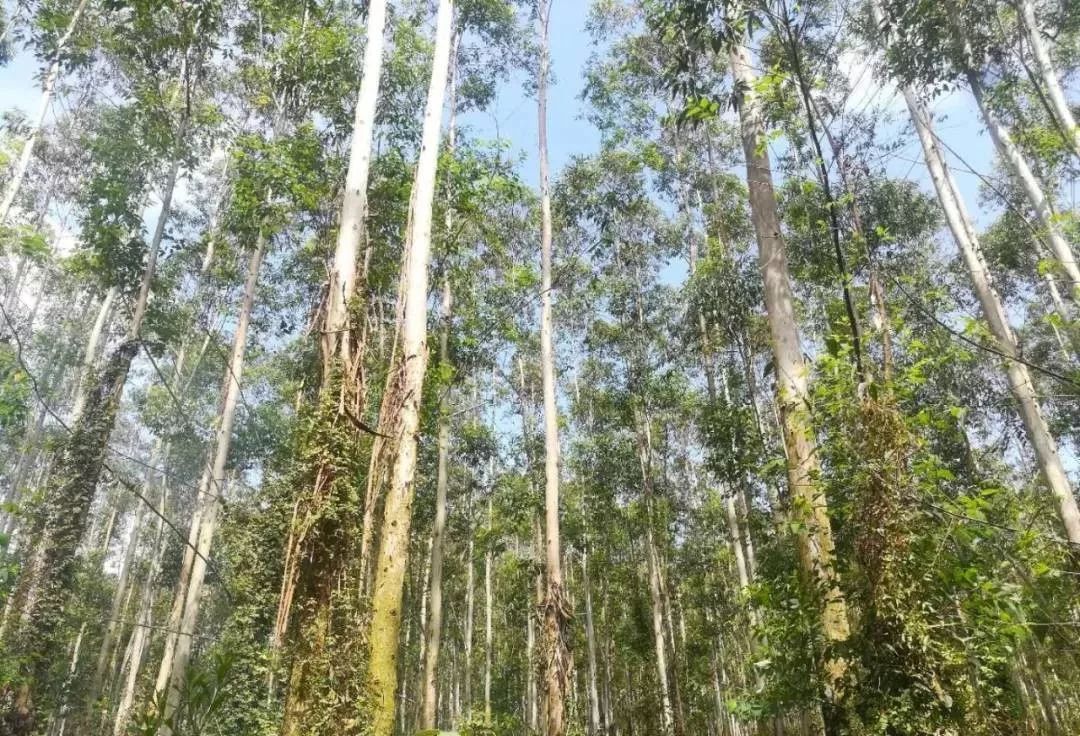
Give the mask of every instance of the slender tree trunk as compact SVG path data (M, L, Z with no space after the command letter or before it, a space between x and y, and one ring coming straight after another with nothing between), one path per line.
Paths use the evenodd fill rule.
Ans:
M15 467L10 477L11 481L4 493L3 500L5 505L17 504L21 498L27 475L38 456L38 441L41 436L48 410L43 406L36 414L34 420L26 431ZM0 527L3 534L10 537L18 514L8 509L0 509L0 518L4 519Z
M448 386L442 392L439 411L436 507L432 539L431 583L429 593L430 609L425 636L426 640L420 730L436 729L437 678L441 638L442 612L442 581L449 452L450 440ZM449 274L445 274L443 285L442 308L442 325L440 339L440 362L445 366L449 365L448 349L452 302Z
M792 504L794 514L800 518L799 552L802 569L825 591L821 616L822 630L829 645L847 640L849 633L846 605L833 564L833 539L826 498L816 479L819 467L813 444L813 431L808 414L807 369L803 359L786 256L773 185L760 100L756 92L756 79L745 40L730 50L730 63L740 91L736 98L742 134L752 219L758 244L766 308L774 357L778 392L791 495L800 502ZM847 664L840 658L826 654L824 680L827 700L835 702L840 696Z
M1016 3L1025 36L1027 39L1050 105L1050 110L1063 134L1066 144L1075 156L1080 160L1080 133L1055 69L1049 52L1043 40L1036 14L1033 0L1020 0Z
M584 590L585 627L588 655L588 693L589 711L588 732L590 736L598 736L603 733L598 683L597 649L593 618L592 593L588 565L588 547L582 551L582 583Z
M490 543L490 535L492 528L492 501L489 496L488 503L488 527L489 535L485 557L485 663L484 686L484 711L485 723L490 725L492 719L491 696L494 639L492 622L493 606L493 555ZM530 623L528 630L528 652L531 657L533 634L531 623L533 617L529 614L528 619Z
M19 159L4 191L0 206L0 226L8 224L10 211L25 179L36 143L41 134L52 100L61 69L61 58L87 6L88 0L81 0L74 10L64 33L57 41L53 55L53 59L44 81L40 106L37 118L26 139L23 144Z
M1069 285L1069 293L1074 303L1080 306L1080 269L1072 249L1061 230L1050 200L1023 154L1013 140L1010 131L986 102L982 81L976 70L968 69L967 76L970 88L1000 156L1013 175L1039 220L1043 231L1038 235L1044 238L1054 257L1058 262Z
M1019 413L1043 476L1058 505L1059 513L1069 541L1080 545L1080 513L1054 439L1043 416L1027 366L1018 361L1019 348L1000 297L993 285L993 281L984 259L975 229L933 131L930 115L911 89L906 87L903 92L924 152L924 156L951 232L967 266L973 287L998 349L1005 357L1006 369L1010 389L1017 404Z
M12 599L12 614L18 616L11 652L35 653L35 657L27 657L18 693L0 715L0 725L16 736L34 731L36 717L33 691L39 678L44 675L53 652L63 644L54 637L71 590L70 580L75 568L78 547L84 533L129 369L141 343L140 333L145 316L159 252L180 167L178 159L171 167L161 209L144 267L139 291L123 342L112 354L104 370L87 395L85 407L74 423L58 457L33 529L36 546L20 573Z
M375 117L382 69L386 14L386 0L371 0L367 5L366 41L363 59L361 82L355 110L353 131L336 247L330 279L324 338L324 356L340 356L342 371L350 373L352 360L350 304L357 290L356 270L360 246L366 238L367 192ZM327 383L335 361L328 359L323 362L324 373L323 384Z
M118 293L118 287L112 286L105 294L100 304L95 321L88 336L83 355L82 367L77 375L73 392L74 398L71 416L76 418L82 414L86 401L87 391L93 380L95 369L97 365L103 335L113 308L114 303Z
M419 653L416 678L417 702L412 714L414 727L419 721L425 683L424 679L426 658L426 637L428 614L429 595L431 576L431 568L433 549L433 538L429 536L427 542L427 550L421 574L421 587L419 621L419 636L418 647Z
M62 736L66 728L67 716L70 709L70 690L77 672L87 625L84 621L80 627L71 648L71 654L61 702L48 733Z
M391 736L394 725L398 643L403 577L407 558L416 465L420 406L427 360L427 292L431 242L432 212L438 160L440 130L449 70L454 21L453 0L440 0L436 25L435 50L414 187L399 291L399 321L401 333L401 359L391 370L396 371L395 384L384 400L390 422L393 448L390 482L386 494L381 535L372 593L367 684L371 707L369 722L371 736Z
M198 496L202 501L205 511L200 521L190 578L185 590L177 589L177 597L183 594L183 603L172 661L168 663L163 659L158 681L161 688L158 692L168 692L165 713L166 719L175 711L186 675L207 567L220 509L236 411L239 399L247 344L247 334L258 283L258 278L268 239L261 229L255 247L250 255L243 297L237 319L231 354L226 368L218 413L219 423L215 437L212 463L204 473ZM167 663L168 673L162 678Z
M645 531L645 547L654 650L654 663L656 667L661 707L660 717L661 733L666 736L674 732L674 716L668 670L668 659L665 634L664 606L662 597L661 562L654 536L655 509L651 449L651 435L648 416L639 409L635 409L635 432L642 482L643 496L646 508Z
M724 501L725 515L731 540L732 549L734 553L740 589L744 594L749 587L750 581L749 571L744 551L743 541L737 514L735 499L729 491L725 496Z
M164 532L164 523L167 494L166 480L162 476L158 519L152 564L144 582L136 624L130 642L130 662L114 718L112 732L113 736L121 736L126 733L142 663L144 653L147 649L151 632L154 593L156 588L156 581L162 565L166 548Z
M144 503L138 502L130 539L124 553L113 596L103 638L100 646L96 665L87 700L88 709L93 710L102 694L110 658L121 628L121 619L124 600L129 592L128 580L139 542L146 507ZM151 457L158 459L160 453L154 452Z
M543 653L545 668L543 683L545 710L545 736L564 736L567 730L565 707L571 664L565 632L569 615L565 600L560 556L559 469L560 446L558 432L552 301L552 278L553 242L547 135L547 88L550 64L549 40L550 0L539 0L540 54L538 69L538 138L541 202L541 289L540 342L544 408L545 448L545 533L546 587L544 604Z
M464 700L466 713L471 713L473 704L472 683L472 665L474 617L475 609L475 567L473 563L474 543L472 536L473 531L470 518L469 539L466 552L466 608L463 635L464 661Z

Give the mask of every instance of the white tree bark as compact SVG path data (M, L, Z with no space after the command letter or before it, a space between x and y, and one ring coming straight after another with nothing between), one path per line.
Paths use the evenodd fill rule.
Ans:
M674 715L668 671L667 645L665 641L665 625L661 560L657 549L653 528L654 520L654 501L651 448L651 433L648 416L640 410L635 410L637 449L641 472L644 502L646 507L645 532L645 547L654 650L654 660L660 694L661 712L661 734L667 736L674 731Z
M101 301L95 321L88 336L83 356L82 366L76 378L71 416L75 419L81 414L85 404L87 387L92 378L97 365L103 335L118 293L118 288L113 285L106 293Z
M543 681L544 692L545 736L563 736L566 732L565 698L568 687L569 655L566 649L563 630L565 623L563 583L560 555L560 485L559 470L560 448L556 394L556 381L552 300L553 235L547 131L547 87L550 68L549 36L550 0L540 0L538 7L540 30L540 54L537 79L538 147L541 206L541 266L540 353L543 393L545 450L545 558L546 584L543 633L545 670Z
M169 716L177 706L190 655L207 566L207 562L216 530L237 405L239 401L247 342L247 334L256 293L260 268L267 245L267 237L260 231L255 247L250 256L243 297L234 334L232 350L225 372L219 410L219 424L215 435L213 460L208 474L204 473L198 496L204 500L205 513L202 518L196 543L197 553L191 567L191 577L184 594L180 623L170 668L160 692L168 688L165 715ZM159 671L159 685L163 679ZM162 670L166 663L163 658Z
M128 580L139 544L146 507L141 501L137 500L137 508L130 537L122 559L105 630L99 650L95 670L91 684L88 702L91 708L95 707L96 702L102 693L110 658L121 626L121 619L125 598L129 592ZM159 457L159 453L152 453L155 459Z
M156 265L166 226L171 216L173 199L181 167L179 156L172 164L168 175L156 224L151 240L139 290L125 337L129 340L138 340L149 303L151 289L156 273Z
M348 306L356 292L357 284L356 273L359 248L365 235L365 222L367 214L367 192L375 117L380 84L384 44L386 13L386 0L372 0L368 4L368 12L361 81L355 112L352 138L337 240L330 280L326 325L326 358L340 356L347 368L351 358L350 351ZM325 363L328 368L333 363L328 359Z
M61 56L75 31L89 0L81 0L74 10L64 34L58 39L53 59L44 81L40 106L37 118L24 143L17 163L0 202L0 227L8 223L10 211L25 179L36 143L40 135L51 104L61 69Z
M1011 393L1017 403L1019 413L1043 476L1058 505L1058 511L1070 542L1080 544L1080 513L1054 439L1039 406L1027 366L1017 360L1019 348L1000 297L996 290L982 254L975 228L934 134L930 115L912 90L906 87L903 92L924 152L924 156L950 230L968 269L974 290L999 351L1005 356L1005 366Z
M166 481L162 477L154 555L151 566L143 585L135 628L131 636L128 671L124 679L123 687L114 718L112 732L114 736L121 736L126 733L144 654L150 639L153 603L156 579L161 568L166 548L164 533L164 523L167 492Z
M588 551L587 546L582 552L582 583L584 590L585 628L587 646L588 666L589 736L598 736L603 733L598 682L597 649L593 616L592 593L588 565Z
M402 265L399 296L400 351L399 375L391 399L400 402L389 423L393 428L395 447L385 499L382 531L371 598L370 649L367 682L371 698L370 725L372 736L391 736L394 726L398 644L404 571L407 560L417 454L421 397L427 362L427 304L433 209L442 118L449 70L454 21L454 3L450 0L439 0L432 71L429 86Z
M1028 41L1052 111L1074 155L1080 159L1080 133L1070 107L1066 98L1048 49L1042 38L1033 0L1018 0L1018 11L1025 35Z
M1069 542L1080 544L1080 513L1054 439L1042 414L1027 366L1017 360L1020 354L1018 344L982 253L977 232L951 172L934 130L931 115L909 84L902 89L909 112L922 146L925 160L949 228L968 269L973 288L998 350L1005 358L1005 367L1011 392L1043 476L1058 505L1058 510ZM884 25L884 11L876 0L871 7L875 21L879 26Z
M484 706L485 722L490 726L492 715L491 698L493 649L494 643L492 620L493 610L493 555L489 543L485 555L485 663L484 686ZM533 616L528 615L529 624L527 637L528 655L531 659L533 632L531 624ZM488 518L489 540L492 527L492 502L489 496L488 505ZM532 677L528 676L527 681L532 683Z
M1068 291L1074 303L1080 305L1080 266L1057 221L1051 202L1023 154L1013 140L1008 128L987 103L982 83L977 72L969 69L967 75L970 88L1000 156L1010 170L1036 214L1042 229L1039 236L1043 238L1061 269L1070 287Z

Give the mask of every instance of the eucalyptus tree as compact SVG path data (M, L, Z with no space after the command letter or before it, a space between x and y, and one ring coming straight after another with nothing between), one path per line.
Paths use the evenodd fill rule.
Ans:
M407 557L416 464L420 403L426 367L427 301L428 268L431 250L433 208L442 118L449 67L454 24L454 8L452 0L441 0L438 9L431 77L402 264L399 300L400 351L395 357L400 368L390 371L391 382L380 409L380 424L392 438L389 447L390 468L383 515L382 530L371 597L368 674L371 729L376 736L391 736L395 723L397 680L396 666L404 570Z
M90 388L85 407L70 429L70 437L62 444L53 473L33 522L34 547L21 571L11 615L18 623L10 632L8 652L26 677L19 686L20 694L5 716L14 732L31 730L43 703L35 701L34 688L52 665L50 649L61 644L53 639L62 618L77 546L84 530L130 366L141 346L159 254L168 222L173 194L191 141L192 113L205 105L201 84L209 51L206 34L219 17L214 8L193 10L179 5L169 9L136 7L127 22L111 28L110 51L121 55L131 93L139 102L106 115L110 125L125 126L141 122L140 135L129 139L132 152L152 167L164 160L165 177L159 215L149 242L142 242L140 210L148 183L136 159L118 170L102 170L102 176L92 184L83 219L83 244L116 270L111 273L128 295L133 286L135 292L123 342L114 350ZM116 141L101 136L96 141L102 151ZM126 169L133 179L112 178ZM154 64L144 64L153 54Z
M560 546L559 457L560 451L555 381L554 330L552 311L553 226L552 222L547 130L547 92L550 70L550 3L546 0L540 0L537 11L539 50L537 72L538 149L541 207L540 353L543 382L545 456L545 487L544 540L545 562L542 653L545 669L543 683L544 707L544 733L548 736L563 736L567 730L565 704L571 663L565 641L565 628L568 617L564 595Z
M6 182L0 202L0 226L7 226L11 209L18 196L32 159L35 147L40 137L52 104L53 98L64 66L85 61L89 37L85 34L76 36L85 24L84 17L90 0L78 0L67 7L57 8L46 6L39 8L34 21L34 42L39 56L49 62L42 84L42 92L39 110L22 144L19 156Z
M890 72L903 83L911 85L917 93L920 89L933 90L949 84L966 83L1004 166L1025 196L1039 226L1038 237L1044 241L1068 287L1068 294L1075 303L1078 297L1075 286L1080 280L1080 266L1062 228L1052 181L1041 176L1030 156L1022 150L1001 112L1004 91L987 87L986 77L992 69L1008 79L1009 38L1002 38L998 28L989 25L989 19L997 14L993 3L965 3L947 7L919 6L921 12L904 16L903 22L898 21L906 6L885 3L880 5L877 25L890 35L885 47Z
M1001 299L994 287L980 247L977 232L950 171L939 139L935 135L929 110L911 84L904 84L903 94L922 147L927 166L954 239L964 258L983 312L1000 352L1005 359L1011 391L1016 401L1030 443L1035 452L1043 476L1058 505L1058 512L1068 538L1073 543L1080 542L1080 513L1054 437L1051 433L1039 404L1028 367L1020 358L1019 346ZM892 33L881 5L873 5L876 22L884 29L887 49L892 47Z

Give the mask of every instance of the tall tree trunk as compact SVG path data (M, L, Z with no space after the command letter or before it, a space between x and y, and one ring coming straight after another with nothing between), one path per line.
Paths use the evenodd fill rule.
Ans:
M981 77L975 70L968 68L967 75L969 85L999 155L1013 175L1035 213L1043 230L1039 234L1046 242L1070 286L1069 293L1075 305L1080 305L1080 268L1070 245L1063 234L1050 200L1022 152L1013 140L1008 128L987 103Z
M653 527L655 523L650 431L647 416L641 410L635 410L637 449L642 477L643 496L646 508L645 549L651 614L655 664L661 705L661 733L665 736L672 734L674 727L674 715L668 671L667 646L665 642L665 627L661 577L661 563L656 545Z
M1027 39L1049 102L1050 112L1062 132L1066 144L1075 156L1080 160L1080 133L1055 69L1049 52L1043 40L1033 0L1020 0L1016 3L1024 34Z
M850 636L846 605L833 564L833 539L826 498L816 479L819 467L814 448L814 435L808 412L807 369L803 359L785 250L772 180L761 102L756 92L756 75L751 65L746 38L730 50L730 63L739 91L736 98L740 121L752 219L758 245L768 323L770 330L791 495L800 502L792 504L793 513L801 523L799 553L802 569L824 592L820 624L829 645L845 641ZM847 664L834 654L826 653L824 679L827 700L834 702L839 698Z
M470 516L469 538L466 551L466 608L463 632L464 666L464 673L463 694L466 713L471 713L473 704L472 681L472 667L473 639L475 604L475 568L473 560L474 549L473 530L471 524L471 509Z
M407 558L416 465L420 406L427 360L427 298L434 194L437 171L440 130L449 70L454 21L453 0L440 0L436 25L435 50L423 126L422 142L417 166L399 288L400 360L390 369L396 372L392 389L384 399L392 446L390 481L386 493L379 549L372 592L367 683L371 706L369 722L371 736L391 736L394 725L398 644L403 578Z
M443 389L439 402L437 480L435 515L432 537L432 551L431 580L429 592L429 614L425 636L426 641L420 725L421 730L436 729L437 680L441 638L442 614L442 581L450 436L448 386ZM443 366L449 366L449 336L452 302L449 274L444 274L442 304L442 324L440 338L440 361Z
M588 654L588 691L589 713L588 730L589 736L599 736L603 733L598 682L597 649L593 618L592 592L588 566L588 547L582 551L582 583L584 590L585 630Z
M332 390L335 371L341 371L339 414L347 409L362 416L365 399L363 388L352 381L362 364L363 355L354 355L354 326L350 317L356 310L352 303L359 285L356 270L357 253L366 239L367 194L375 117L381 82L387 5L385 0L372 0L368 4L361 80L354 115L354 126L333 264L330 276L322 345L323 371L320 393ZM317 541L322 530L298 534L297 529L322 513L320 506L329 502L324 491L334 484L326 467L317 469L311 498L298 494L286 548L276 621L271 633L269 647L272 664L267 689L271 695L275 688L276 661L288 630L297 592L316 601L312 606L299 606L301 619L296 628L303 631L328 617L329 596L325 594L323 580L308 580L312 577L333 578L340 563L326 554ZM302 727L300 723L306 710L305 684L319 676L308 672L309 656L294 659L290 680L302 687L289 689L282 731L287 735ZM369 242L365 249L365 262L361 280L365 277L370 249ZM332 541L325 546L336 548Z
M184 596L171 663L163 658L156 691L167 692L165 715L167 719L176 709L186 675L207 567L220 509L236 411L240 395L247 343L247 334L258 283L258 278L268 241L264 232L260 230L255 247L250 255L243 296L237 319L232 349L223 379L212 462L203 475L197 498L206 509L200 521L189 581L185 589L178 588L177 597Z
M606 585L602 581L601 594L601 610L600 614L603 661L603 700L604 708L602 722L605 728L605 736L618 736L618 726L614 714L613 689L613 644L608 633L607 606L607 596Z
M546 588L543 609L543 656L545 667L543 683L545 711L544 736L564 736L566 729L565 699L568 687L571 662L566 643L566 628L569 616L564 596L560 549L559 476L559 444L552 306L552 275L553 241L547 134L547 88L550 65L549 36L550 0L539 0L540 50L537 81L539 170L541 199L541 285L540 342L544 412L545 444L545 553Z
M18 161L6 186L0 204L0 226L8 224L10 211L24 181L36 143L41 134L61 70L61 59L87 5L88 0L80 0L74 10L64 33L57 41L53 54L53 60L45 77L40 106L37 118L25 140Z
M491 533L493 522L492 501L489 496L488 503L488 539L485 552L485 663L484 686L484 716L486 725L490 725L492 719L491 694L494 635L492 622L493 608L493 554L491 548ZM531 626L532 616L528 615L530 625L528 630L529 652L531 656L532 638L533 634Z
M1017 404L1020 416L1045 481L1058 504L1059 513L1069 541L1080 545L1080 513L1054 439L1043 416L1027 366L1017 360L1020 352L1003 304L995 288L984 259L975 229L934 134L929 113L909 87L902 90L924 152L924 156L951 232L967 266L974 290L999 352L1005 357L1006 371L1011 392Z
M367 194L372 148L372 142L382 67L386 16L386 0L371 0L367 5L367 20L361 82L355 109L353 130L336 246L330 278L323 348L325 356L339 356L343 373L350 374L353 359L361 356L352 356L350 306L357 289L356 269L360 246L366 238ZM335 362L331 358L323 361L323 384L327 383Z
M33 522L33 534L36 544L20 573L12 598L12 614L18 617L11 641L11 653L24 653L19 691L0 714L0 723L15 736L32 733L37 715L33 692L62 644L55 636L71 591L70 579L74 573L79 543L83 536L99 478L104 465L107 446L131 364L141 344L141 333L165 227L171 212L171 203L181 163L178 158L171 166L157 225L150 243L138 294L123 342L112 354L105 368L88 393L84 409L70 428L70 433L59 452L50 482L46 486L40 510Z
M86 403L87 391L93 379L101 346L102 339L119 290L115 285L107 290L100 303L98 311L85 345L81 369L76 376L75 385L73 392L74 397L71 416L76 418L81 415Z

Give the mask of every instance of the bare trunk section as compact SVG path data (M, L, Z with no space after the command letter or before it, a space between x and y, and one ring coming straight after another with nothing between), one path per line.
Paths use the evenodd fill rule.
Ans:
M370 700L370 736L392 736L396 704L398 639L403 580L407 560L418 443L420 405L427 360L427 297L434 195L438 160L440 131L449 70L454 21L454 1L440 0L436 25L435 46L422 135L403 258L399 295L400 359L393 367L394 384L384 399L385 415L389 420L392 463L383 514L383 523L372 591L367 683Z
M25 179L36 143L41 134L51 103L61 69L61 58L88 4L88 0L81 0L74 10L64 33L57 41L53 55L53 60L45 77L38 116L23 145L19 159L4 191L3 197L0 201L0 226L8 224L10 211Z
M432 551L431 580L429 592L430 610L425 635L426 639L421 713L419 726L421 730L436 729L437 680L441 638L442 614L442 580L447 494L449 450L450 442L448 386L440 398L438 437L437 482L435 516L432 537ZM452 297L448 274L444 275L442 302L442 325L440 337L440 361L444 366L449 364L449 334L452 304Z
M1069 293L1074 303L1080 305L1080 269L1072 249L1061 230L1050 200L1023 154L1013 140L1009 130L987 103L981 78L976 71L969 69L966 73L970 88L1000 156L1011 172L1037 216L1043 231L1037 235L1045 240L1070 287Z
M730 49L730 62L739 93L736 99L740 120L752 218L759 250L759 258L764 284L764 295L776 370L777 392L786 451L789 484L793 498L792 511L802 524L799 540L799 554L803 571L821 588L824 597L821 614L822 629L828 643L838 643L848 639L849 633L846 605L833 564L833 541L827 502L815 479L819 467L813 444L814 432L808 416L807 369L803 360L784 243L777 209L760 100L755 92L756 79L745 40ZM847 667L843 660L827 653L824 676L827 700L834 701L839 698Z
M587 547L582 553L582 583L584 591L585 626L588 660L588 693L589 711L588 730L589 736L598 736L605 731L602 723L598 681L597 648L594 624L591 584L589 576L588 559L588 551Z
M490 533L493 525L492 502L489 496L488 503L488 521L489 541L485 555L485 662L484 685L484 711L485 723L490 725L492 720L491 697L493 651L494 641L492 620L493 610L493 554L490 547ZM530 624L528 631L528 639L529 652L531 656L533 631L531 626L532 615L528 616Z
M375 117L380 85L386 20L386 0L372 0L367 7L366 43L364 51L361 82L355 109L354 123L336 246L330 279L323 347L323 384L327 384L336 357L340 358L342 372L350 374L353 360L351 338L350 306L357 289L356 273L359 250L366 237L367 195Z
M102 338L109 320L118 291L117 286L113 286L106 291L101 301L94 323L88 336L84 351L81 369L76 378L75 387L73 391L74 398L71 416L75 418L80 416L85 406L88 387L92 381L98 361L98 357L101 347Z
M163 659L155 691L168 693L165 708L165 718L171 716L178 704L189 661L207 567L207 563L216 530L237 405L239 400L247 343L247 334L256 293L259 273L267 245L267 236L260 230L255 247L250 256L242 301L237 319L232 349L225 373L219 408L219 425L215 435L213 459L208 471L204 473L198 496L205 509L200 522L189 582L185 589L177 589L177 597L183 596L180 618L171 663Z
M1027 39L1049 102L1050 111L1061 130L1066 144L1077 158L1080 159L1080 133L1055 69L1048 49L1044 43L1032 0L1018 0L1017 7L1025 36Z
M550 0L540 0L538 6L540 41L537 102L538 112L538 146L541 201L541 280L540 341L544 412L545 444L545 531L546 587L543 608L543 654L545 665L543 683L545 710L544 732L546 736L564 736L567 730L565 707L571 663L566 643L566 630L569 614L563 590L563 580L560 555L559 470L560 445L558 431L552 302L552 276L553 242L547 132L547 88L550 66L549 34Z
M470 517L469 539L466 552L467 579L466 584L466 610L463 631L464 672L463 695L466 714L471 712L473 703L472 682L472 664L475 599L475 567L473 562L474 548L473 533Z
M934 134L930 115L910 88L905 88L903 92L924 152L924 156L951 232L967 266L974 290L999 352L1004 355L1009 385L1044 479L1057 502L1060 516L1069 541L1080 545L1080 513L1054 439L1043 416L1027 366L1018 361L1019 348L1000 297L995 288L984 259L975 229Z

